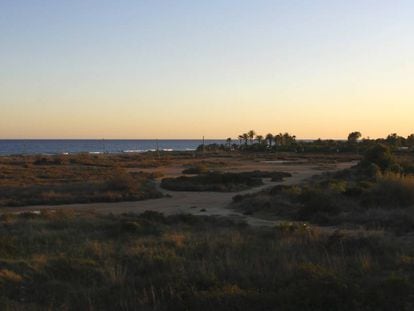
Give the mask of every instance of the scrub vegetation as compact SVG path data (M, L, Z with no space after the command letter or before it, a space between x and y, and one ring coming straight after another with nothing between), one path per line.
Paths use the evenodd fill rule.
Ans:
M0 196L2 205L14 205L134 200L161 196L155 183L164 168L171 176L185 168L187 175L174 178L164 178L160 185L166 189L182 191L238 191L262 185L264 179L280 181L291 175L283 172L254 170L229 172L245 159L256 161L286 161L286 166L304 162L323 169L336 162L360 159L353 168L320 175L294 185L282 184L244 195L235 195L230 207L251 217L267 219L267 227L248 226L239 212L236 217L194 216L185 214L166 216L155 211L141 214L106 215L80 209L58 208L28 213L2 213L0 217L0 310L277 310L412 310L414 306L414 154L407 150L402 151L386 143L379 142L368 145L356 152L293 154L269 151L255 153L231 150L167 155L157 159L158 154L134 155L88 155L21 157L0 157ZM346 144L358 144L358 135L354 133Z
M377 145L368 149L360 163L351 169L338 172L325 174L300 185L288 186L277 186L271 189L257 193L244 196L234 196L232 207L250 215L259 215L281 219L301 221L308 221L320 225L339 226L355 228L360 227L367 229L373 229L391 231L398 234L406 234L414 232L414 176L411 172L411 168L414 163L414 156L408 155L401 157L394 156L388 147L383 145Z
M28 156L0 157L0 206L12 206L39 205L98 202L129 201L160 197L161 193L156 190L153 180L157 176L151 173L145 173L138 171L130 171L134 168L144 168L159 165L164 161L156 161L150 158L117 155L113 156L81 154L64 156Z
M286 177L290 177L291 174L284 172L270 172L254 171L252 172L231 173L213 172L209 172L195 176L182 176L175 178L166 178L162 180L161 186L166 189L177 191L206 191L229 192L246 190L247 189L258 186L263 185L262 178L269 178L273 181L281 181Z
M337 232L327 234L306 225L281 224L273 228L254 228L224 219L183 215L165 217L155 212L147 212L141 215L101 216L85 213L76 215L68 209L39 214L3 215L0 222L0 309L5 310L257 310L410 310L414 303L414 250L395 238L385 236L343 235Z

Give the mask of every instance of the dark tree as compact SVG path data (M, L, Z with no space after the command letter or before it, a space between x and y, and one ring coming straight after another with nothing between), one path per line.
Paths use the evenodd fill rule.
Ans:
M348 136L348 142L353 144L358 142L359 138L360 139L362 135L360 132L356 131L355 132L351 132Z
M388 146L382 144L378 144L368 149L364 156L364 161L363 161L365 165L374 164L378 166L382 171L384 171L390 168L395 162L391 152Z
M272 145L272 143L274 138L272 134L270 133L268 133L265 138L267 141L270 148Z

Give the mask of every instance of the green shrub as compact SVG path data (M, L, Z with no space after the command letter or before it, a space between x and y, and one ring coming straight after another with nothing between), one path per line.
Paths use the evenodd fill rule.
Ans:
M387 170L394 165L395 165L395 160L388 146L380 144L378 144L374 146L367 150L362 161L361 160L361 165L364 167L368 167L369 165L374 164L378 166L382 171L386 171Z

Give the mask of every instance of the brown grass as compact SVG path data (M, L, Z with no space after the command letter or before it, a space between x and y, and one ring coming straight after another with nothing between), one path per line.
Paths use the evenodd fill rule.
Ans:
M406 176L398 174L387 174L379 178L378 183L374 187L371 192L372 203L376 204L380 206L387 206L393 208L403 207L414 206L414 176L410 175Z
M140 157L117 155L112 156L80 154L69 156L40 156L18 157L0 157L0 206L14 206L48 204L59 204L115 201L138 200L160 196L150 181L154 178L153 174L138 172L129 172L130 167L146 167L155 163L160 166L164 161L156 161L147 155Z
M314 310L409 310L413 303L412 290L414 285L413 264L413 249L390 237L348 236L338 232L327 234L308 226L285 223L274 228L252 228L223 219L182 215L164 217L153 212L141 215L101 216L81 214L76 217L51 218L47 215L17 216L5 226L3 221L0 225L0 310L237 310L271 310L275 309L290 310Z

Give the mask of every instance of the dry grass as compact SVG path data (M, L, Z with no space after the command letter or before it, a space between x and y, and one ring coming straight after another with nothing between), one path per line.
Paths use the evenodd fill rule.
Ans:
M47 215L16 216L5 225L0 225L0 287L0 308L18 310L60 309L71 310L263 310L279 309L290 310L407 310L414 302L411 293L414 282L412 266L413 250L396 241L383 237L345 236L339 233L328 235L307 226L286 224L273 228L254 229L222 219L184 215L165 217L153 212L139 216L129 215L103 217L90 214L73 217L51 218Z
M154 177L150 174L137 172L133 173L128 172L129 168L139 166L144 167L155 161L147 156L138 157L118 155L112 156L80 154L71 156L56 156L0 157L0 206L14 206L48 204L56 204L113 201L138 200L160 196L150 181Z
M300 185L292 186L277 186L272 189L254 194L234 197L232 207L246 214L279 219L307 221L321 225L342 226L355 228L362 227L366 229L383 230L402 235L408 235L414 231L414 176L388 173L378 175L374 177L357 167L351 169L331 174L326 174Z
M391 174L389 173L379 178L378 182L371 191L370 204L375 204L378 206L384 206L394 208L414 206L414 176L410 175L406 176L398 174Z
M281 181L286 177L290 177L291 174L284 172L273 171L269 172L261 171L253 171L249 172L231 173L223 172L209 172L194 176L182 176L175 178L166 178L162 180L161 186L166 189L177 191L205 191L228 192L239 191L262 185L263 185L262 178L271 178L272 181Z
M213 172L205 174L190 177L188 176L182 176L175 178L166 178L162 180L161 186L166 189L177 191L207 191L228 192L244 190L253 187L262 185L263 183L261 179L255 176L253 176L247 173L223 173Z

